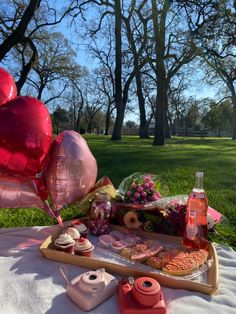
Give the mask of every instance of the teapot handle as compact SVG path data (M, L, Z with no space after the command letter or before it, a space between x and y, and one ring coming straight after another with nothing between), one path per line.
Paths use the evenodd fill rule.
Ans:
M65 281L66 285L70 284L69 283L68 274L68 270L66 266L62 265L61 264L60 269L61 274Z

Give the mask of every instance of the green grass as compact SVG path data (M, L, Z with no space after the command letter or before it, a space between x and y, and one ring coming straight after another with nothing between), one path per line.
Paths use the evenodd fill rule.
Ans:
M153 138L149 139L141 140L137 137L126 136L120 141L111 141L110 137L100 136L85 135L88 144L98 163L98 178L107 175L112 181L116 188L123 178L137 171L142 172L151 172L160 175L165 186L165 195L169 195L186 194L190 193L194 183L194 175L196 171L203 171L205 176L204 179L204 187L209 200L209 205L219 211L227 217L230 223L225 226L219 226L218 235L214 235L212 239L227 243L236 248L236 234L235 230L236 222L236 142L229 139L222 138L218 139L214 138L175 138L168 140L166 145L162 147L156 147L152 146ZM39 209L0 209L0 227L44 225L56 223L46 215ZM82 214L79 209L74 205L63 210L62 215L63 219L67 220Z

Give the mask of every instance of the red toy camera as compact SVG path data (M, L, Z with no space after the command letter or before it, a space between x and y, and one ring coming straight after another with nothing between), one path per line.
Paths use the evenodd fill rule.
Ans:
M131 276L127 279L122 279L119 284L119 288L118 293L119 303L121 314L139 314L137 313L145 314L149 314L153 313L158 314L166 314L166 309L162 291L160 286L158 282L154 279L149 277L141 277L135 280Z

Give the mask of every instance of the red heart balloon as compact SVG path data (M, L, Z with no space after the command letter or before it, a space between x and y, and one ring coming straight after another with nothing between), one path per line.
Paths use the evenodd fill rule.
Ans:
M10 74L9 72L2 68L0 68L0 106L7 102L8 101L15 98L17 95L17 89L13 78Z
M52 143L52 126L49 112L43 103L37 99L29 96L19 96L3 105L0 108L0 170L14 175L31 176L35 177L36 174L40 173L46 164L48 153Z

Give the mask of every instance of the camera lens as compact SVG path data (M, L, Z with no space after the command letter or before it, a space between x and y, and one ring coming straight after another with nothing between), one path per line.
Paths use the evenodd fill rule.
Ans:
M143 281L141 285L147 288L151 287L152 285L153 284L149 281Z
M89 280L93 280L97 279L97 276L95 275L90 275L89 278Z

